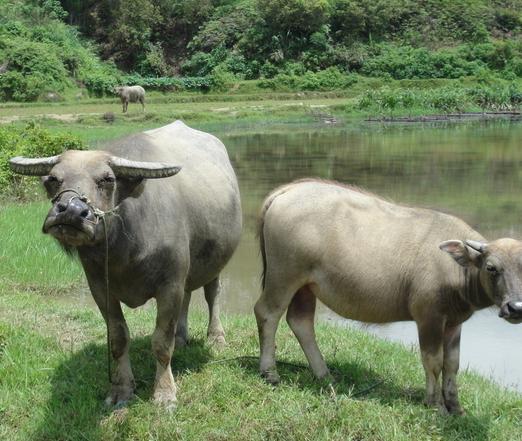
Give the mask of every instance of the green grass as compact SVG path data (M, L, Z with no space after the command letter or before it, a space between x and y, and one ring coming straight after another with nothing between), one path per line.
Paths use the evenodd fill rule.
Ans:
M78 290L85 290L79 265L64 255L50 238L41 234L36 226L44 217L47 203L3 206L0 217L0 232L4 238L0 261L0 439L13 441L34 440L335 440L522 440L522 395L504 389L469 371L459 374L461 400L468 413L463 417L442 417L435 410L423 407L424 376L418 351L377 339L361 331L340 328L321 323L317 325L318 341L328 364L338 381L332 389L313 378L296 339L284 322L278 331L277 354L282 384L274 389L259 377L257 369L258 342L254 314L223 316L228 344L224 350L217 351L206 344L206 313L193 308L190 315L191 345L174 353L173 367L178 387L178 407L174 413L168 413L151 402L155 366L150 347L150 335L154 326L155 304L133 310L124 308L131 332L131 357L137 384L137 396L127 409L114 410L104 407L103 400L108 390L105 327L100 313L93 308L64 301L69 296L78 300Z
M60 292L75 287L83 281L81 266L77 261L60 252L59 245L49 236L42 234L40 227L49 208L49 202L38 202L27 204L9 204L0 206L0 234L2 238L0 249L0 279L3 285L10 288L22 287L25 289L42 291L49 293Z
M107 390L105 328L98 311L60 304L34 292L0 290L0 439L19 440L246 440L330 440L522 440L522 396L506 391L472 373L464 373L459 376L462 402L468 413L463 417L444 417L422 405L424 378L418 354L399 345L380 341L363 332L338 328L322 324L318 325L318 339L328 364L339 380L332 390L313 379L296 340L284 324L278 333L278 361L283 384L275 388L264 383L257 371L257 355L257 330L252 316L227 316L224 320L229 345L219 353L205 343L206 315L199 311L191 311L191 345L174 353L173 369L178 386L178 408L171 415L149 401L153 385L154 369L149 337L154 319L154 307L125 311L132 334L131 357L137 382L137 397L127 409L114 411L105 408L102 402Z

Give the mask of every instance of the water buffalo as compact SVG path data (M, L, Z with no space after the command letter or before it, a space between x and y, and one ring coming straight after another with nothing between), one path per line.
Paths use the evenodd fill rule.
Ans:
M114 89L116 94L120 96L121 101L123 109L123 113L127 113L128 103L130 102L134 103L139 101L142 105L142 111L145 107L145 90L140 86L119 86Z
M259 233L263 262L263 292L255 307L260 339L260 372L271 384L279 381L275 361L275 334L280 318L286 309L288 323L298 340L315 375L320 378L330 376L315 339L314 322L316 298L343 317L373 323L414 320L417 324L422 360L426 375L426 403L438 407L443 412L458 414L463 413L458 398L456 379L458 369L461 326L475 311L495 304L500 307L499 316L512 323L522 323L522 242L511 239L500 239L489 243L478 233L458 218L435 211L398 205L361 190L330 181L302 180L278 188L267 197L262 208ZM442 370L442 394L438 379Z
M133 396L134 381L129 358L129 333L119 302L135 308L154 297L157 305L156 327L152 337L152 349L157 362L157 368L153 396L155 401L171 406L176 401L176 388L170 365L174 344L183 344L187 338L187 313L192 291L203 286L210 317L208 331L209 339L224 343L224 332L220 321L216 298L220 289L219 275L238 244L242 221L237 181L224 146L219 140L209 134L194 130L178 121L164 127L131 136L112 143L103 151L67 151L59 156L34 159L15 157L9 162L14 171L22 174L43 176L43 183L53 204L44 222L43 231L55 237L64 247L76 249L83 266L91 292L108 326L112 356L115 361L112 388L107 399L107 404L121 404ZM108 248L108 279L110 296L106 298L106 244ZM107 245L105 240L104 220L107 226Z

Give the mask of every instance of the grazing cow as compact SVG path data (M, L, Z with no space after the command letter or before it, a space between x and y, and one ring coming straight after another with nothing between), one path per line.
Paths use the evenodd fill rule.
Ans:
M43 176L43 183L53 204L44 222L43 231L55 237L64 247L76 249L83 266L91 292L108 326L112 356L116 364L107 404L120 404L133 397L134 381L129 358L129 333L119 302L134 308L155 297L157 306L156 327L152 337L152 348L157 364L153 399L169 407L176 402L176 388L170 365L174 347L187 341L187 314L192 290L203 287L209 310L208 338L224 344L224 335L216 301L220 288L219 275L238 244L242 224L238 184L225 148L219 140L209 134L194 130L178 121L164 127L131 136L112 143L103 151L67 151L56 157L31 159L18 157L9 161L13 170L22 174ZM106 288L106 263L108 267L109 297Z
M275 334L280 318L286 309L288 323L298 340L316 377L329 377L329 372L316 343L314 325L316 298L343 317L373 323L414 320L417 324L422 360L426 375L426 403L438 407L443 412L458 414L463 413L458 398L456 379L459 363L461 324L476 311L495 304L500 307L499 316L511 323L522 323L522 242L511 239L501 239L487 243L483 237L458 218L430 210L397 205L369 193L334 182L315 180L302 180L278 188L268 196L263 205L259 232L263 263L263 292L255 307L260 339L260 372L271 384L279 381L275 361ZM438 379L442 371L442 394Z
M121 101L123 109L123 113L127 112L129 102L135 103L136 102L141 102L143 111L145 107L145 90L140 86L119 86L114 89L116 94L120 96Z

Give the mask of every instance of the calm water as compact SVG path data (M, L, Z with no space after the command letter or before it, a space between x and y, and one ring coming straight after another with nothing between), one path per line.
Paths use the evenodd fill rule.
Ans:
M266 194L276 186L300 177L315 176L354 184L401 203L439 209L460 216L487 238L509 237L522 238L522 122L496 121L431 126L423 125L399 126L364 125L346 128L322 126L253 127L230 131L224 129L210 130L223 140L228 149L239 179L244 211L244 234L239 248L223 274L224 291L221 299L222 311L230 313L251 313L260 291L259 285L260 261L255 230L258 209ZM469 367L486 375L507 386L522 390L522 326L510 325L496 316L496 311L490 309L477 314L463 326L461 358L462 369ZM318 315L320 320L329 320L342 325L357 326L382 337L403 342L408 345L418 343L414 323L400 323L382 326L362 325L342 319L322 306ZM193 302L203 306L202 296L195 295Z

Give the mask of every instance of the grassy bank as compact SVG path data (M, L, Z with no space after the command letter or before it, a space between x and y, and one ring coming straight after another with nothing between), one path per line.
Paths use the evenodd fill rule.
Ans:
M340 439L367 440L521 440L522 397L506 391L471 373L460 374L462 401L468 412L463 418L445 418L422 405L424 379L418 354L398 345L379 341L362 332L318 325L318 338L328 363L339 380L332 391L315 381L306 367L301 350L287 327L283 326L278 335L278 356L283 383L275 389L265 384L257 374L257 360L247 357L257 355L257 334L253 317L229 316L223 321L228 334L228 347L218 353L204 343L206 316L197 310L191 313L192 344L176 352L173 367L179 388L177 410L169 415L149 401L153 384L154 366L150 351L150 333L153 322L154 306L126 312L133 339L131 355L137 380L137 399L126 409L113 412L104 408L102 401L107 387L105 357L104 326L98 311L60 304L34 293L0 289L0 367L3 374L0 386L0 439L21 440L123 440L203 439L222 440L305 440Z
M257 332L253 315L223 317L229 345L219 353L205 344L206 313L191 309L190 325L192 338L191 346L176 352L173 367L179 389L179 408L170 415L150 402L155 366L149 347L156 312L153 304L134 310L125 309L132 335L131 356L137 383L137 398L127 409L114 411L105 408L102 401L107 391L105 326L98 310L78 304L78 290L84 290L83 276L78 264L64 256L50 238L41 234L37 227L48 207L44 202L24 205L9 204L0 209L0 233L3 239L0 257L0 439L19 440L290 440L514 440L521 439L522 396L505 390L471 372L463 372L459 377L462 403L469 413L461 418L446 418L423 406L424 376L417 351L378 340L360 331L338 328L320 323L317 327L318 340L327 361L338 381L333 390L313 379L297 341L283 322L278 334L278 357L283 382L277 389L266 385L257 374Z
M124 115L118 100L105 98L53 103L32 103L28 104L8 103L0 104L0 123L25 124L29 121L37 121L53 130L68 131L78 135L88 142L119 137L131 131L138 131L163 125L179 118L194 126L206 127L215 124L245 125L284 122L331 122L331 117L341 124L368 118L411 116L466 112L477 112L507 110L519 110L522 100L522 85L519 80L509 81L493 78L465 78L456 80L440 79L416 80L388 80L361 77L356 83L346 89L323 92L302 91L298 92L271 91L259 88L254 81L245 81L238 83L238 87L222 94L184 93L165 93L153 92L148 95L146 111L142 112L138 105L131 104L129 113Z

